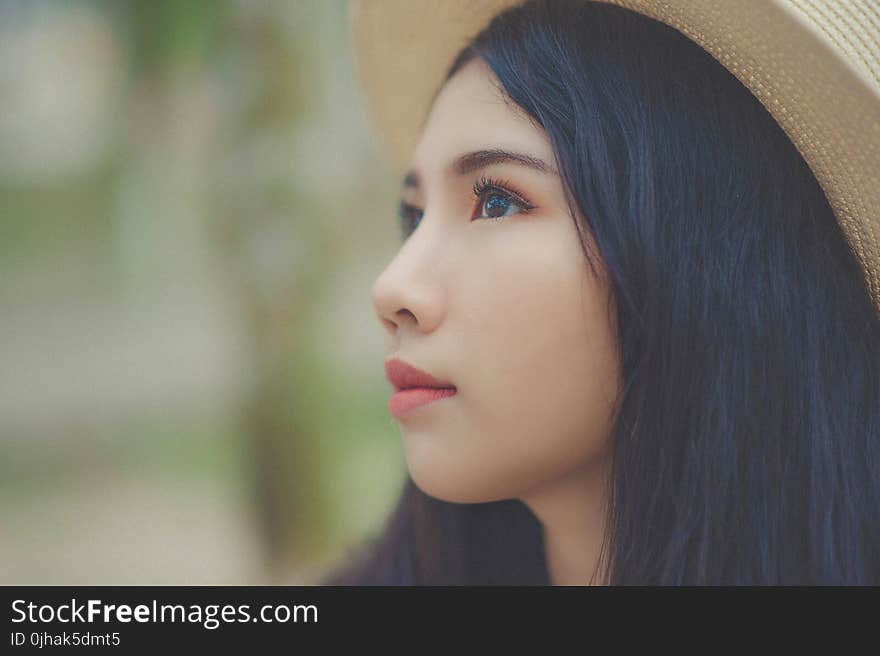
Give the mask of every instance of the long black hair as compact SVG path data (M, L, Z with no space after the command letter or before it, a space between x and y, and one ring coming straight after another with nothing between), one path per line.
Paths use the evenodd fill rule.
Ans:
M614 292L623 381L610 440L613 454L604 555L608 584L880 584L880 318L864 273L817 180L789 138L750 91L699 46L669 26L619 6L575 0L535 0L499 14L455 60L446 79L473 57L482 57L500 81L503 93L548 134L589 265L602 263ZM548 584L541 525L520 500L471 504L448 503L423 494L409 477L395 511L380 534L322 582L326 584Z

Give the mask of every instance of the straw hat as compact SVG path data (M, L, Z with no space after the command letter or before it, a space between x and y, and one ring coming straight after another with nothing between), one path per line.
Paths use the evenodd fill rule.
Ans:
M749 88L780 124L812 170L865 269L867 284L880 311L880 0L726 0L717 3L704 0L601 0L626 7L672 26L701 46ZM350 0L349 18L356 73L365 97L367 109L394 171L402 175L418 139L421 123L456 53L498 13L522 0Z

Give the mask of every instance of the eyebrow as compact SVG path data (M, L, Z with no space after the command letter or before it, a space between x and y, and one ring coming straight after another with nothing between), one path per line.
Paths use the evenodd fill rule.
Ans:
M480 150L466 153L458 157L452 162L450 169L460 176L467 174L494 164L510 163L533 169L546 174L558 175L557 171L549 164L538 158L528 155L496 148ZM420 178L418 172L410 169L404 176L403 183L403 188L420 188Z

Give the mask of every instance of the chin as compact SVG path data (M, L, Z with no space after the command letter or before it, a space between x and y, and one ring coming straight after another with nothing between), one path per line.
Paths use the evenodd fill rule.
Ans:
M456 475L451 475L447 472L435 470L428 471L410 466L409 471L414 484L426 495L445 502L467 504L493 502L512 498L516 495L516 491L503 489L492 486L487 487L485 478L478 480L469 480L462 477L460 472Z

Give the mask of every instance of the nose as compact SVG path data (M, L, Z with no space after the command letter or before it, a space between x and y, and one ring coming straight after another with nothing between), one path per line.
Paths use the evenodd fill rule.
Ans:
M417 329L420 323L413 308L418 304L413 292L408 290L407 284L399 281L395 274L390 272L390 265L374 282L371 289L371 295L375 311L380 322L389 335L394 336L402 326L410 326ZM420 310L419 315L424 316Z
M428 254L424 251L408 250L405 245L374 282L371 288L371 296L375 312L384 329L394 338L401 330L426 333L433 331L442 320L444 301L442 274L438 274L438 267L427 261Z

